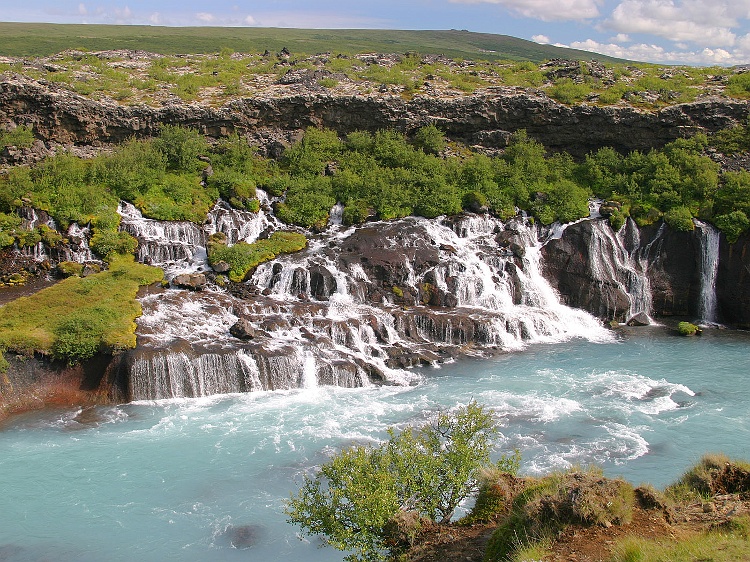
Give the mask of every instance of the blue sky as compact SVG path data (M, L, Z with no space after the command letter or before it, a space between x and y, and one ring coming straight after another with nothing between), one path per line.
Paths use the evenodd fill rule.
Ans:
M578 48L630 59L662 63L713 64L729 65L750 63L750 0L424 0L410 1L308 0L268 0L253 2L238 0L82 0L0 0L0 21L77 23L140 24L179 26L203 25L322 28L457 29L510 35L539 42Z

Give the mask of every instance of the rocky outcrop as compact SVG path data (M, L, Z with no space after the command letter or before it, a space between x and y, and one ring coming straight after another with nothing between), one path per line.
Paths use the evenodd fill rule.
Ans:
M646 312L655 317L682 316L702 319L702 290L706 280L702 262L705 243L698 228L689 232L677 232L660 224L639 228L631 221L619 235L611 232L607 239L611 244L597 243L596 237L605 229L610 228L606 222L588 220L567 227L561 238L548 242L543 249L545 275L567 305L586 310L607 320L629 321L631 313ZM746 234L734 245L721 235L716 284L717 321L744 328L750 324L750 238ZM630 310L634 291L645 282L650 298L650 310Z
M164 123L194 127L211 137L221 137L235 131L248 137L272 155L278 154L282 147L306 127L327 127L343 133L359 130L393 129L408 132L430 123L435 124L451 138L468 144L496 148L504 146L511 134L521 128L552 151L565 150L578 157L603 146L611 146L621 151L650 149L700 131L713 132L744 121L748 114L748 102L715 97L672 106L656 111L646 111L627 106L562 105L538 91L507 88L491 88L481 93L464 96L438 96L418 95L408 100L393 94L339 95L328 92L314 92L277 97L258 97L233 100L220 107L181 103L152 107L144 105L123 106L112 100L97 101L80 96L52 83L15 76L0 83L0 125L32 125L37 137L47 143L77 146L97 146L120 142L132 136L151 136ZM15 152L12 156L6 150L5 160L14 160L30 156Z
M734 244L729 244L723 235L721 240L719 265L717 273L717 299L720 318L728 323L750 329L750 235L745 234Z
M51 362L45 358L21 356L8 352L4 354L9 364L7 371L0 374L0 419L11 413L53 405L62 406L96 404L121 401L126 400L127 375L122 369L122 355L99 355L84 363L70 366L62 362Z

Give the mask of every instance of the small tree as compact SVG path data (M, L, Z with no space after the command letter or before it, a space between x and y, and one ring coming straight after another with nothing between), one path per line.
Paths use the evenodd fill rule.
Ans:
M496 429L492 415L484 406L471 403L452 412L440 414L432 423L418 428L410 427L399 433L389 429L389 440L377 447L353 447L338 454L313 478L307 476L300 491L289 499L286 510L290 522L301 526L303 534L323 536L328 544L340 550L354 550L345 560L356 561L373 561L386 559L386 553L395 554L399 547L389 539L385 526L401 512L415 512L419 517L442 523L449 521L459 503L477 490L477 472L490 464L490 449ZM502 470L514 472L518 469L518 454L502 458L496 465Z

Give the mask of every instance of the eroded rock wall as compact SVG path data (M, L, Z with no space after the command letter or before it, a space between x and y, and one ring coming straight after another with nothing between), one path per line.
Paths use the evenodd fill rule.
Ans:
M748 114L748 102L714 98L668 107L659 111L646 111L627 106L565 106L536 91L496 88L465 96L416 96L409 100L392 94L344 95L317 93L235 99L220 107L183 103L153 107L144 105L122 106L111 100L99 101L88 99L50 83L17 76L0 82L0 126L11 124L32 126L38 138L48 143L83 146L120 142L132 136L153 136L162 122L194 127L209 135L217 137L236 131L248 136L271 154L278 153L283 145L308 126L327 127L343 133L359 130L393 129L408 132L430 123L436 124L451 138L469 144L495 148L504 146L512 133L522 128L552 151L567 151L577 157L604 146L611 146L621 151L646 150L700 131L713 132L745 121Z

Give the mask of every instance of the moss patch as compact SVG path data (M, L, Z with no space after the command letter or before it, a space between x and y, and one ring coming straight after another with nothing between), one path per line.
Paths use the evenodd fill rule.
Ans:
M116 257L111 262L109 270L83 278L71 277L28 297L22 297L0 308L0 347L27 354L36 352L73 363L89 358L100 351L109 351L135 347L135 320L141 313L141 307L135 298L139 286L156 282L164 276L160 269L136 263L129 257Z
M232 246L228 246L220 240L210 241L208 247L209 262L212 266L222 261L227 263L231 266L228 274L231 281L238 282L243 281L248 273L260 264L272 260L281 254L299 251L305 248L307 244L307 238L302 234L287 231L273 233L268 239L258 240L252 243L240 242Z

